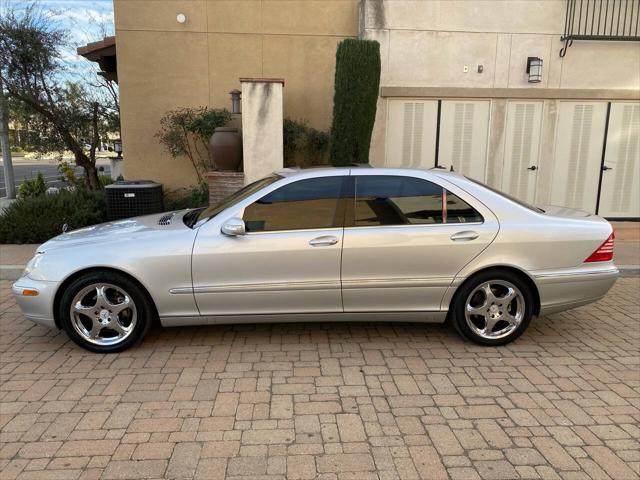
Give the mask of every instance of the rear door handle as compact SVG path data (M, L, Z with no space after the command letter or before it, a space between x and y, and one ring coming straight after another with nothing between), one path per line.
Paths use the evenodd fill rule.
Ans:
M450 236L451 240L456 241L469 241L477 239L479 236L478 232L472 231L460 231Z
M329 246L334 245L338 243L338 238L334 236L326 235L327 236L323 236L317 237L309 241L309 245L316 247L321 246Z

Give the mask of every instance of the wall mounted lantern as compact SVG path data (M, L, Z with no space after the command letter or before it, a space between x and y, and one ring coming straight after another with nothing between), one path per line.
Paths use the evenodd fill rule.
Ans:
M236 114L241 114L241 91L236 89L235 89L231 91L230 90L231 100L232 106L231 113Z
M114 145L114 150L117 154L117 159L122 159L122 154L123 150L122 147L122 143L121 139L117 139L113 141Z
M176 17L176 21L181 24L184 24L186 21L186 15L182 13L178 13Z
M542 70L543 60L538 57L527 57L527 65L526 72L529 76L528 83L540 83L542 79Z

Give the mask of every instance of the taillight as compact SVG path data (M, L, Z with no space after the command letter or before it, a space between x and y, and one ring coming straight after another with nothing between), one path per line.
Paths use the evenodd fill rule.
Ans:
M613 259L614 249L614 242L615 236L613 232L604 243L585 260L585 262L595 262L610 261Z

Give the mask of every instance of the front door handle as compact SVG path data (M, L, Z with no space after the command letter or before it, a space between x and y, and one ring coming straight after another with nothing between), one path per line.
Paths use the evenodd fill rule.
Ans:
M528 166L528 170L534 171L537 170L537 166L534 165L529 167Z
M327 236L323 236L317 237L309 241L309 245L316 247L319 246L329 246L334 245L338 243L338 238L334 236L326 235Z
M479 236L478 232L472 231L460 231L450 236L451 240L456 241L469 241L477 239Z

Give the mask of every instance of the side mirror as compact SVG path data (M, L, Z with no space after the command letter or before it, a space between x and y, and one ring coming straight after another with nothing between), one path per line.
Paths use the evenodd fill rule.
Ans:
M234 217L230 219L222 226L221 231L224 234L230 236L241 236L246 234L245 222L241 218Z

